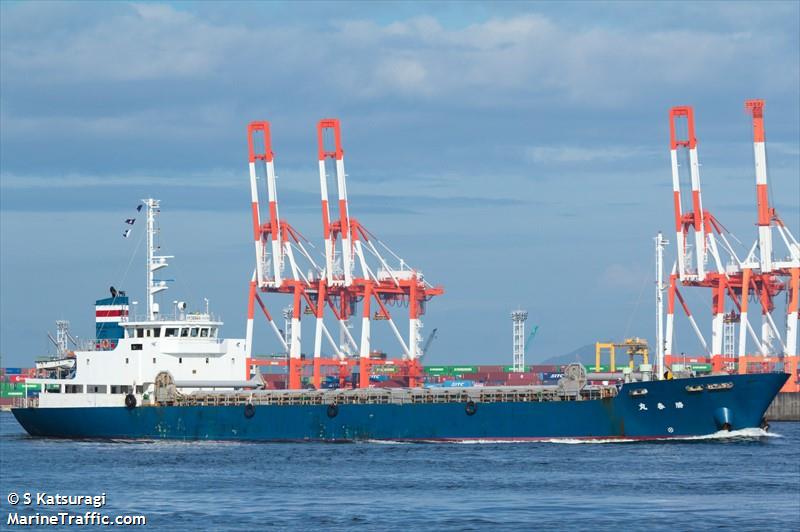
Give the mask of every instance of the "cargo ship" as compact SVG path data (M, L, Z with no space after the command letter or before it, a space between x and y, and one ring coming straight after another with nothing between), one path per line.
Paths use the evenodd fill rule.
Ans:
M259 121L248 124L247 136L255 262L249 285L245 339L222 339L222 322L208 311L188 312L186 304L177 302L171 312L162 313L155 296L168 288L153 273L166 267L170 256L156 255L158 199L142 200L147 214L146 315L130 316L128 296L116 290L96 303L97 338L61 359L37 364L37 377L27 381L42 388L36 397L23 397L12 413L30 435L45 437L245 440L262 441L444 440L631 439L681 438L765 426L764 413L789 377L784 364L760 366L755 374L746 363L733 372L723 365L734 329L722 325L740 323L741 335L755 335L747 320L748 290L758 291L766 303L781 289L791 293L784 355L796 358L798 298L800 291L800 246L774 217L760 220L761 265L753 252L728 266L720 261L714 233L719 224L695 202L691 213L682 213L676 148L689 148L694 199L700 197L692 109L680 106L670 112L678 258L669 282L666 336L662 335L662 309L659 313L656 368L647 361L607 373L572 363L548 383L522 379L499 386L464 379L457 385L423 386L422 318L430 301L445 291L431 283L350 214L340 125L337 119L323 119L316 124L324 249L323 261L309 252L308 241L279 214L276 177L269 122ZM679 299L703 346L707 346L680 293L679 285L714 289L714 333L710 353L714 371L702 377L676 362L673 341L675 298ZM280 343L287 371L284 389L271 389L260 368L274 362L253 356L254 314L259 308ZM371 343L373 322L385 322L398 342L403 358L375 358ZM260 294L290 298L284 330L279 329ZM790 258L770 263L768 231L778 229L790 246ZM383 386L375 380L378 367L399 368L401 387ZM758 344L765 359L778 332L766 316ZM314 320L313 351L308 358L302 350L304 316ZM682 115L689 118L688 140L677 139L674 120ZM407 308L407 335L402 334L393 307ZM741 312L726 321L724 296L728 294ZM329 176L335 176L338 201L328 200ZM516 352L524 334L515 330L515 367L525 367ZM327 327L332 313L339 330L338 343ZM695 254L688 254L688 233L696 232ZM350 332L360 313L360 342ZM268 192L268 209L260 208L261 190ZM664 285L659 272L657 301L662 302ZM763 134L756 146L756 161L763 150ZM797 363L793 364L791 386L796 386ZM330 205L338 205L338 219L331 217ZM703 270L713 258L718 271ZM322 351L324 341L330 347L326 358Z
M190 313L184 303L177 303L170 316L162 314L153 296L165 288L152 278L153 266L167 267L167 256L157 256L151 243L147 259L149 314L140 319L129 314L129 299L126 293L112 289L111 297L96 300L96 338L54 360L37 362L36 376L26 378L26 387L38 387L40 393L19 398L12 414L31 436L84 439L145 439L271 441L524 441L558 439L634 440L690 437L754 427L765 428L764 413L789 375L780 372L744 375L675 376L670 379L657 378L649 364L624 368L622 383L596 380L606 374L591 373L581 364L567 365L554 384L533 385L312 389L266 389L265 380L253 372L245 339L223 339L220 334L223 323L207 311ZM160 202L148 199L148 232L156 233L154 222ZM465 366L454 369L462 373L477 368ZM433 368L433 373L443 373L447 368Z

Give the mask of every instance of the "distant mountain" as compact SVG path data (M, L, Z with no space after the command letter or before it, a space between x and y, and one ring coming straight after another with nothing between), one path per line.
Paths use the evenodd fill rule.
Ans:
M576 349L566 354L548 358L542 361L542 364L553 364L555 365L566 364L574 362L580 362L585 365L590 364L594 364L595 360L595 344L587 344Z

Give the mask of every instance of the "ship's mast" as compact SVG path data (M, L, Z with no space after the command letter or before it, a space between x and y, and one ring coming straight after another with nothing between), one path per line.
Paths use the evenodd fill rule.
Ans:
M663 311L664 310L663 297L665 288L663 278L663 255L666 245L670 244L663 236L660 230L655 238L656 266L656 294L657 328L656 335L657 365L659 378L663 378L664 366L664 355L665 351L664 334Z
M146 287L147 305L147 320L157 320L159 313L159 305L155 301L155 295L167 289L168 287L165 280L158 280L154 278L154 273L159 270L168 266L167 259L174 257L154 254L161 247L156 244L156 237L159 230L156 219L156 215L160 213L160 200L149 198L141 200L147 209L147 257L146 261L147 279Z

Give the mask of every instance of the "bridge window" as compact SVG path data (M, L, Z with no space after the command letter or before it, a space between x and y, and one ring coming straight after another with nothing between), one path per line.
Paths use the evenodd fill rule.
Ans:
M65 385L65 393L83 393L83 385L73 385L69 384L71 385Z
M187 328L182 328L181 331L181 337L188 337L189 331L189 329Z
M87 388L87 393L101 393L105 394L107 389L106 385L88 385Z
M136 337L140 338L144 337L144 329L142 328L137 328L136 331Z
M161 329L160 327L157 327L153 329L153 335L155 338L159 338L160 337Z
M195 327L191 329L191 337L195 338L198 337L199 332L199 328Z
M145 332L146 337L150 337L151 335L151 329L147 328L149 329L146 329L146 334Z
M209 329L207 328L201 328L200 333L200 337L208 337Z
M165 328L165 337L177 337L178 335L178 328Z
M210 335L212 338L216 338L217 336L217 329L215 328L211 328L210 331Z

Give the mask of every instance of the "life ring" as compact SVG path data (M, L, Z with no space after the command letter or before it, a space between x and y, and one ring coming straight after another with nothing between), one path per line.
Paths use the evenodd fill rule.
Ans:
M475 414L477 410L477 405L474 401L470 400L465 404L465 411L468 416L471 416Z
M137 399L134 395L130 393L126 395L125 400L125 405L128 409L132 409L136 407L137 403Z
M339 411L337 403L333 403L328 405L327 410L327 415L329 418L333 418L337 416Z
M108 349L110 346L110 342L106 339L104 339L100 342L101 348L106 349Z
M247 403L244 408L244 415L247 419L252 418L255 414L255 408L253 404L251 403Z

